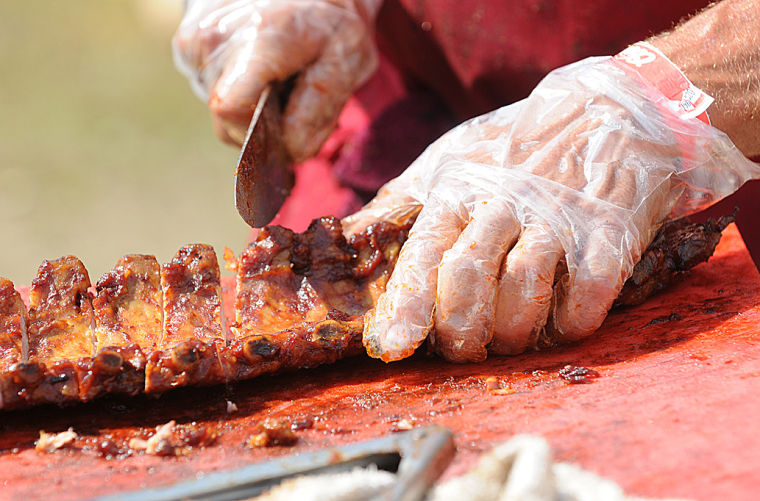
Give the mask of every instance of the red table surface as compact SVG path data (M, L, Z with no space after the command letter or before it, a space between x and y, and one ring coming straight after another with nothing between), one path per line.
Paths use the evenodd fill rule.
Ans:
M513 357L493 357L480 364L452 365L420 353L408 360L388 365L362 356L325 367L252 380L225 387L179 389L160 398L111 398L63 409L49 407L0 414L0 499L77 499L194 478L197 473L232 468L278 456L373 438L389 433L400 418L421 425L435 423L454 429L458 454L445 476L457 475L473 464L480 453L518 433L541 434L551 442L557 459L571 462L616 481L629 493L643 496L706 499L756 499L760 484L760 278L734 225L728 228L714 258L694 270L685 281L640 306L611 313L598 333L579 344ZM33 444L40 430L61 431L71 426L84 437L115 431L129 435L138 427L153 427L173 419L183 424L195 420L221 432L215 444L175 459L140 455L110 461L77 447L48 454L36 453ZM266 417L313 418L314 428L297 432L300 440L296 446L250 450L243 444L257 422ZM595 369L601 376L590 384L569 385L557 373L566 363ZM483 381L490 376L501 377L516 393L508 395L490 394ZM225 401L235 401L240 411L227 415Z

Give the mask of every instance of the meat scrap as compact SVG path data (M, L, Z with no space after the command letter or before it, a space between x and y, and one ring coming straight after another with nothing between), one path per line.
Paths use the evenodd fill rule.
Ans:
M181 248L171 262L160 267L153 256L137 255L124 256L96 285L94 298L90 293L90 278L82 263L73 256L43 262L32 284L28 313L9 280L0 279L0 409L13 409L48 403L60 405L97 398L106 394L160 393L179 386L220 384L285 370L314 367L362 352L364 317L383 292L413 221L396 224L381 221L346 240L339 219L326 217L316 220L301 234L274 225L261 230L257 240L237 258L227 253L226 260L235 264L237 289L234 320L224 321L218 260L211 246L196 244ZM733 220L731 216L699 225L680 220L664 225L623 289L616 305L636 304L712 254L722 229ZM509 388L491 388L495 393L509 393Z
M403 418L392 421L393 425L390 430L391 432L395 433L399 432L408 431L416 427L418 422L412 418Z
M176 422L172 420L165 424L157 427L155 432L151 437L146 440L135 438L130 439L129 444L129 448L138 451L143 451L147 454L152 455L170 456L177 455L177 450L172 443L173 431Z
M514 394L515 390L511 388L507 382L495 376L491 376L485 379L485 384L487 389L491 394L498 395L507 395Z
M150 455L165 456L178 456L188 454L193 447L205 447L212 444L217 439L217 434L193 422L188 425L177 425L176 421L172 420L162 425L159 425L151 436L147 439L137 438L131 438L128 443L129 450L140 451Z
M290 422L286 420L270 418L267 418L257 426L256 432L246 441L246 446L252 449L261 447L284 446L293 446L298 440L296 433L292 430L292 426Z
M47 434L44 430L40 430L40 437L35 444L35 450L38 452L44 452L48 453L53 452L69 445L78 437L77 433L70 427L67 431L56 433Z

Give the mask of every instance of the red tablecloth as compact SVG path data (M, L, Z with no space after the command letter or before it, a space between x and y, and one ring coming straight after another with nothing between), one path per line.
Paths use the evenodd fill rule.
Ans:
M420 425L437 423L455 430L458 453L447 475L462 473L483 451L519 432L547 436L560 460L573 462L620 483L629 493L645 496L705 499L755 499L760 489L760 324L760 278L734 226L728 228L714 258L695 269L685 281L636 308L613 312L598 333L581 343L549 351L513 357L493 357L481 364L451 365L421 354L403 362L387 364L361 357L316 369L244 382L230 387L179 390L159 398L107 399L67 409L44 408L0 414L0 499L75 499L194 478L197 473L231 468L277 456L371 438L388 433L401 418ZM130 434L135 426L156 426L173 419L183 423L195 420L221 432L216 445L176 458L137 456L108 461L89 451L67 450L39 455L32 447L40 429L60 432L70 426L86 437L109 431ZM250 450L243 445L255 423L267 416L313 419L314 427L300 432L297 446ZM567 363L596 369L601 375L592 384L568 385L557 373ZM492 395L483 384L490 375L502 378L516 392L509 395ZM225 401L234 401L240 410L228 416Z

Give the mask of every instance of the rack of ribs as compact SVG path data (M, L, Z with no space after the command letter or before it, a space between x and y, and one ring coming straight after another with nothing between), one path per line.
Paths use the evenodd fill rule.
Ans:
M106 394L160 393L182 386L226 383L287 370L312 367L361 353L364 317L382 294L413 221L398 225L381 221L346 240L339 220L328 217L315 220L305 232L298 234L278 226L267 227L236 260L235 319L224 320L219 266L212 246L197 244L182 247L170 262L162 266L150 255L126 255L92 287L85 266L73 255L43 262L31 286L28 309L11 282L0 277L0 409L8 410L47 403L60 405L80 401L85 402ZM729 216L700 225L681 220L665 224L638 264L615 305L620 306L639 303L712 254L724 227L734 219Z
M320 218L301 234L276 226L262 229L256 242L243 251L237 260L235 319L224 321L219 266L212 246L195 244L181 248L170 262L160 267L154 256L132 255L124 257L92 287L85 266L73 255L43 263L31 285L29 311L11 282L0 278L0 409L12 409L47 403L59 404L91 400L105 394L161 393L179 386L219 384L283 370L312 367L362 352L363 317L384 289L410 226L378 223L347 240L336 218Z

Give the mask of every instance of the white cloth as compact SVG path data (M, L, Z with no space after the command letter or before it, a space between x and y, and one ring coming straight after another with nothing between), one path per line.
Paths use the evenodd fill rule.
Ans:
M465 475L451 479L434 487L427 497L427 501L644 501L644 498L627 496L615 482L567 463L554 463L548 443L542 438L529 435L519 435L491 450ZM374 468L357 468L349 472L299 477L287 481L256 499L256 501L361 501L381 498L395 483L395 474Z

